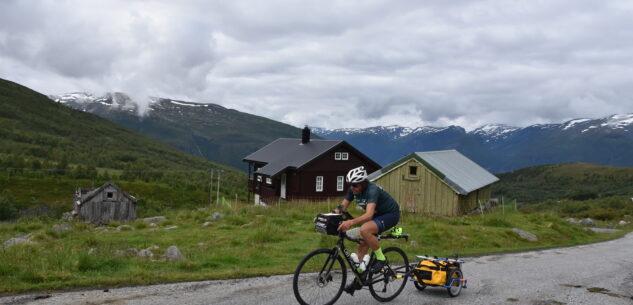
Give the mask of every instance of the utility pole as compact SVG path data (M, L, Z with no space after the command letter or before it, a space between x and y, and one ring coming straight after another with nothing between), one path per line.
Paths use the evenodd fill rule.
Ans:
M209 194L209 205L213 204L212 203L212 191L213 175L213 169L211 169L210 172L210 177Z

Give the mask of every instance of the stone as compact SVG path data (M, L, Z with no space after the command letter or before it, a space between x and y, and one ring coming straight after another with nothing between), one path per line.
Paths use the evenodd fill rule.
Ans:
M167 249L167 250L163 256L165 258L168 260L173 261L178 261L183 260L186 258L184 256L177 246L173 245Z
M21 237L15 237L8 240L3 243L3 246L4 248L8 248L15 245L22 245L20 244L27 245L33 245L38 243L32 241L28 239L29 235L27 238L23 238L23 236L19 236Z
M213 221L217 221L221 219L226 215L223 214L218 212L214 212L210 217L211 220Z
M587 229L590 230L594 232L601 233L613 233L618 232L621 230L615 229L599 228L591 227Z
M155 217L150 217L142 219L146 222L153 223L161 222L166 220L166 217L164 216L153 216Z
M629 224L631 222L629 222L622 220L617 224L620 226L625 226Z
M126 256L126 252L122 250L117 250L113 253L117 256Z
M415 247L417 247L417 242L412 240L411 242L410 240L410 246Z
M531 241L538 241L538 239L536 235L532 233L522 230L521 230L517 228L513 228L512 231L516 233L523 239Z
M177 226L170 226L163 229L166 230L171 230L176 229L179 227Z
M207 227L211 225L213 223L211 222L206 222L202 224L203 227Z
M95 255L97 253L97 249L95 248L90 248L87 254L90 255Z
M155 227L159 226L155 223L153 222L149 224L149 227Z
M574 218L570 218L572 217L568 218L567 217L566 221L571 224L576 225L580 225L579 221Z
M595 221L590 218L586 218L582 220L579 221L580 225L591 227L595 227L596 225Z
M145 249L138 252L137 256L141 257L150 258L151 258L155 255L149 250Z
M134 227L133 227L129 225L121 225L116 228L116 231L130 231L134 230Z
M71 230L73 228L67 223L61 223L63 224L59 224L53 225L53 231L59 233Z
M64 212L61 216L60 220L61 219L63 221L68 221L72 220L74 216L73 213L74 212Z
M151 250L149 251L158 250L161 248L159 246L155 245L149 247L145 250Z
M126 250L126 254L130 256L137 256L139 252L136 248L130 248Z

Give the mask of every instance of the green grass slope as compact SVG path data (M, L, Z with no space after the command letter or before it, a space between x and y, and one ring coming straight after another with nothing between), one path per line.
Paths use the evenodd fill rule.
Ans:
M534 203L549 200L556 200L569 199L578 201L615 196L624 196L633 197L633 168L627 167L616 167L585 163L570 163L564 164L550 165L531 167L496 175L501 179L493 187L493 196L517 199L521 203Z
M143 182L170 188L176 193L197 194L201 201L208 200L209 169L223 170L222 195L233 198L236 193L244 197L246 176L243 172L183 152L94 115L75 110L52 101L48 97L15 83L0 79L0 177L0 200L13 200L20 209L35 204L50 205L54 202L69 202L75 187L85 187L111 180L122 183ZM64 187L58 191L46 191L47 187L52 185L52 181ZM170 202L166 205L178 206L178 203ZM49 196L43 201L37 198Z

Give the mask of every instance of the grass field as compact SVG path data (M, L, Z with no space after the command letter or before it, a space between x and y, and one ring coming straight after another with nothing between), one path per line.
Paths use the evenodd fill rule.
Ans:
M98 287L231 278L292 273L302 257L313 249L333 246L336 238L315 233L312 221L315 214L333 209L334 203L309 204L297 203L266 207L237 204L232 207L214 207L198 210L178 210L165 213L167 220L154 229L141 221L130 223L133 229L117 231L118 222L101 229L85 223L71 222L71 230L57 233L52 227L60 222L41 220L23 220L18 223L0 223L0 241L24 234L32 233L31 240L37 243L33 245L19 245L0 250L0 294L40 290L65 289L73 287ZM400 223L416 245L403 241L383 241L383 247L393 243L402 247L412 260L416 254L445 255L471 255L581 244L616 238L633 229L632 225L625 226L622 232L610 234L597 234L569 224L554 213L525 213L499 210L492 213L454 218L428 217L404 214ZM132 256L116 256L115 251L131 248L144 249L154 245L161 248L154 251L154 260ZM178 262L162 261L160 257L171 244L178 246L187 259ZM513 226L536 234L539 238L538 242L526 241L510 230ZM208 227L201 226L214 211L226 215ZM170 226L179 226L172 230L163 230ZM97 252L88 254L93 247Z

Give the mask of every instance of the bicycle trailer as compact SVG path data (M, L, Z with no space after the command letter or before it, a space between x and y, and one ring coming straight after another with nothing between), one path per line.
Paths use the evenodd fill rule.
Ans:
M464 261L456 257L452 258L444 258L430 257L426 256L416 256L420 261L416 264L411 264L411 270L410 281L414 281L414 286L419 290L423 290L428 286L446 288L450 297L456 297L460 293L462 288L467 288L467 281L463 276L461 265Z

